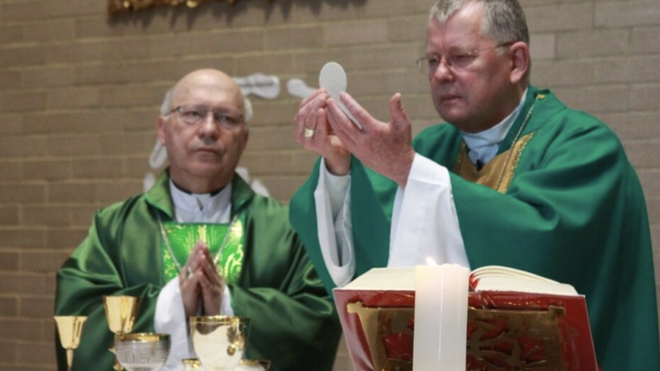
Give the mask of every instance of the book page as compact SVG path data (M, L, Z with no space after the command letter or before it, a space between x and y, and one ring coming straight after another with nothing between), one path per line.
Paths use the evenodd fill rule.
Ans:
M346 285L343 289L354 290L415 290L415 274L414 267L399 267L395 268L373 268Z
M559 295L579 295L571 285L561 283L524 271L502 266L484 266L473 271L470 276L470 282L473 289L480 291L516 291L532 293L543 293ZM342 288L348 290L415 290L415 267L399 267L397 268L374 268L354 280Z
M511 277L500 277L482 277L479 281L476 288L477 291L509 291L533 293L541 293L559 295L565 295L574 296L579 295L571 285L558 283L530 280L522 279Z
M485 266L474 270L470 278L471 286L478 291L516 291L534 293L543 293L561 295L578 295L573 286L557 282L541 276L517 269L501 266Z
M484 266L476 269L472 271L472 277L478 279L482 277L507 277L523 279L540 281L552 283L559 283L549 279L529 272L513 268L502 266L494 265L489 266Z

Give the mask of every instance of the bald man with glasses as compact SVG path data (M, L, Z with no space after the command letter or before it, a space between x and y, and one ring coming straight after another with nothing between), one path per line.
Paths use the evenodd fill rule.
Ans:
M115 356L107 350L113 343L113 334L109 331L103 308L103 295L127 295L139 297L140 305L133 332L154 332L171 334L172 343L170 356L163 370L184 370L183 359L196 358L189 337L188 317L199 315L231 315L249 318L250 326L246 357L271 361L271 371L332 370L340 329L333 304L324 289L299 239L288 223L288 209L276 201L256 194L234 171L247 145L251 111L238 86L229 76L217 70L205 69L187 74L167 93L162 106L157 128L159 140L167 151L170 164L149 191L98 211L87 237L58 271L55 314L88 316L82 335L82 342L76 351L74 370L110 370ZM59 370L66 370L66 354L57 346Z

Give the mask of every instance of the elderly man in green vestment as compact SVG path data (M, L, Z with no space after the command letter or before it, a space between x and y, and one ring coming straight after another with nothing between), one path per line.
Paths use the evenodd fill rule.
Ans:
M341 93L340 100L364 129L360 130L323 89L304 99L294 120L297 142L322 156L308 180L291 201L290 218L328 290L345 284L372 267L420 265L430 256L438 263L456 263L472 268L494 264L518 268L573 285L586 298L598 361L604 371L660 370L656 300L653 261L647 213L640 183L615 133L589 114L568 109L550 90L542 90L530 85L529 35L524 14L517 0L439 0L432 8L427 30L426 55L418 60L418 67L429 79L433 104L446 123L429 127L412 141L410 124L398 93L389 102L391 122L377 121L348 94Z
M113 335L108 328L103 307L103 295L129 295L139 297L140 304L133 332L155 332L171 334L172 344L170 356L163 370L184 370L182 359L195 357L190 341L187 318L195 315L235 315L249 318L251 322L247 351L247 358L271 360L273 371L331 370L340 333L340 329L334 308L299 239L288 223L288 209L274 200L256 194L234 171L248 141L248 119L251 114L237 84L228 75L216 70L204 69L187 74L166 94L158 124L158 135L168 154L170 165L149 191L96 212L87 237L57 273L56 315L88 315L74 361L74 370L110 370L114 357L107 349L113 344ZM59 370L66 369L63 351L58 347Z

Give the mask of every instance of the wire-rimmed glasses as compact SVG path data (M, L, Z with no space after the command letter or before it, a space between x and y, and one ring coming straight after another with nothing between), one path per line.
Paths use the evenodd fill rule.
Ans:
M178 113L181 118L182 122L188 126L197 126L207 120L209 113L212 113L213 122L229 129L235 128L241 125L244 122L243 115L233 115L223 110L210 108L205 106L189 106L181 105L174 108L165 115L163 116L167 116L173 113Z
M440 64L440 63L444 63L446 68L453 71L456 71L468 69L473 63L481 52L511 45L515 42L507 42L505 43L501 43L494 46L479 49L475 49L468 51L457 51L441 56L427 56L417 59L416 63L418 71L423 74L430 74L436 71Z

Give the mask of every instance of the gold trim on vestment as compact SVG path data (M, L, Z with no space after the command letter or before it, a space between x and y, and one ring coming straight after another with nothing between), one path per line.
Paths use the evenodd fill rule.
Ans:
M529 141L533 137L534 133L529 133L517 141L509 150L499 154L485 165L479 170L469 159L465 143L461 143L461 149L454 168L454 172L469 181L487 186L503 194L506 192L512 180L522 152ZM511 156L508 154L512 151Z

